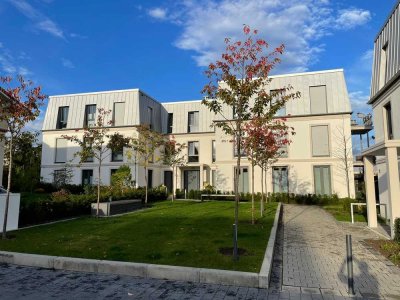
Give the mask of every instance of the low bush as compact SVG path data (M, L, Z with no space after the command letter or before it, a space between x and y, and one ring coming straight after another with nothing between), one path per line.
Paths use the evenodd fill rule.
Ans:
M394 231L395 235L394 240L399 243L400 243L400 218L396 218L394 222Z

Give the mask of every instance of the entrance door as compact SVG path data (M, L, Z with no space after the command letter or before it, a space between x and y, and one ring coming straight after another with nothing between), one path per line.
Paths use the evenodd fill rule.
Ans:
M188 192L191 190L200 190L200 171L198 170L185 170L184 173L184 190L185 188Z
M248 168L246 167L241 167L239 171L239 184L238 189L240 193L248 193L249 191L249 177ZM235 169L236 171L236 168Z
M148 187L149 189L153 188L153 170L149 169L148 172L148 179L147 177L148 183Z
M164 171L164 185L167 187L167 191L170 193L174 192L173 191L173 172L171 171Z

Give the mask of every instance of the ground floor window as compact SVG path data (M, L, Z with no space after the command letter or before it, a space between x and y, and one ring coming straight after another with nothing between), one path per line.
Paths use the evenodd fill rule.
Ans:
M331 195L331 175L330 166L314 166L314 180L315 194L320 194Z
M168 192L171 193L173 192L173 172L171 171L164 171L164 184L166 187Z
M92 185L93 183L93 170L89 169L90 170L82 170L82 185Z
M288 175L288 167L274 167L272 171L273 171L272 175L273 185L273 192L276 193L288 193L289 186Z
M248 168L246 167L241 167L239 171L239 184L238 189L239 193L248 193L249 191L249 181ZM236 167L235 169L235 176L236 174Z
M200 188L200 171L198 170L185 170L184 173L184 189L188 191L188 192L191 190L199 190Z
M147 180L147 185L149 189L153 187L153 170L149 169L148 171Z

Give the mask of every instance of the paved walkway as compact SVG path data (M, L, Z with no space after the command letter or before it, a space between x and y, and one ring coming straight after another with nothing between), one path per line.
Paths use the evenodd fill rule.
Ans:
M283 228L279 233L283 242L277 245L272 283L272 288L278 290L281 284L283 291L296 294L303 292L326 295L347 295L346 245L345 240L346 234L352 234L353 243L355 288L358 296L362 298L377 298L400 299L400 269L364 244L361 240L382 237L362 225L352 225L348 223L336 222L334 218L322 209L312 206L284 205Z

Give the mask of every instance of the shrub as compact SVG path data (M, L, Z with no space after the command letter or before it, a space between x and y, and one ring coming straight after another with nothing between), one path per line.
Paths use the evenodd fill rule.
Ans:
M64 189L59 190L61 191L53 192L51 195L51 199L56 202L62 202L67 201L69 200L70 192Z
M45 189L41 188L37 188L33 191L36 193L38 193L42 194L46 193Z
M400 218L396 218L394 222L394 234L395 232L394 240L399 243L400 243Z
M176 189L175 193L176 197L176 199L184 199L185 197L184 191L179 189Z

